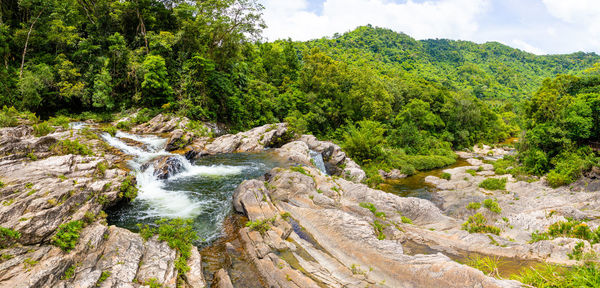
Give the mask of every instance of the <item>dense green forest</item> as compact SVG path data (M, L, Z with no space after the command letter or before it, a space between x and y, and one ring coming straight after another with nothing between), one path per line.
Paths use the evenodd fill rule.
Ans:
M408 174L451 164L455 161L454 149L461 149L481 142L494 143L518 134L521 126L527 130L522 152L529 173L542 174L561 167L555 159L568 159L562 151L573 151L598 135L597 99L592 66L600 59L596 54L577 53L566 55L537 56L497 43L478 44L464 41L438 40L417 41L407 35L382 28L363 26L341 35L305 42L286 40L265 43L260 35L265 26L261 18L262 7L256 0L205 0L201 1L155 0L2 0L0 6L0 105L35 112L43 118L58 114L109 119L111 113L143 108L152 113L175 113L197 121L214 121L224 123L233 131L280 121L289 122L295 131L338 141L367 171L373 184L378 182L376 170L397 168ZM561 76L555 80L543 80L558 74L568 74L580 76ZM592 125L585 131L579 131L581 123ZM539 135L555 133L551 140ZM580 151L568 155L582 155L589 152Z

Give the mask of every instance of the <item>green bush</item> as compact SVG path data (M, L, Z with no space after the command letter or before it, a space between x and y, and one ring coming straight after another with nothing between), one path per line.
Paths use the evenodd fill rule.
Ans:
M268 219L262 219L254 221L249 221L244 225L249 228L253 231L258 231L259 233L264 235L271 227L270 224L272 224L275 220L274 218L270 218Z
M467 209L474 210L478 210L481 206L481 204L477 202L470 202L466 207Z
M441 176L442 179L449 180L451 179L451 175L450 173L446 173L444 172Z
M56 246L61 248L62 250L67 252L73 249L77 243L79 239L81 231L83 227L83 222L78 220L77 221L73 221L66 223L61 224L58 229L56 234L52 238L52 244Z
M116 134L118 130L116 127L109 125L102 128L102 131L107 133L114 137L115 137Z
M2 249L6 248L16 241L21 237L21 233L12 229L3 227L0 226L0 249Z
M412 224L412 220L410 218L403 216L401 216L401 219L402 223L408 224Z
M466 222L462 224L462 229L467 231L470 233L489 233L499 235L501 231L500 228L491 225L487 225L487 220L481 213L477 213L477 214L470 216Z
M150 120L160 112L160 110L156 109L155 109L144 108L139 111L138 112L132 122L137 125L148 122Z
M55 131L55 129L47 122L43 122L32 126L34 127L33 128L34 134L37 138L38 137L44 136L51 133Z
M79 142L79 140L72 140L67 139L60 141L52 146L52 150L59 154L65 155L70 154L74 154L88 156L92 156L93 152L90 147L85 144Z
M382 147L384 143L384 138L383 136L386 130L381 123L366 120L357 122L358 126L349 125L343 137L343 141L342 145L344 149L349 155L353 159L359 163L364 164L374 160L381 156L383 153Z
M549 226L547 231L541 233L537 231L532 234L532 238L530 242L536 242L542 240L546 240L553 239L559 237L576 238L589 241L593 243L597 243L600 242L600 229L593 231L587 224L583 222L569 219L571 220L565 221L559 221L554 223Z
M61 116L53 117L52 117L47 121L50 125L55 126L59 126L65 129L67 129L69 128L69 124L71 121L71 119L70 118L66 116L60 115Z
M2 110L1 112L0 110L0 127L13 127L18 125L18 116L19 114L17 110L13 107L8 108L7 106L4 106Z
M132 200L136 198L137 197L138 189L136 186L136 180L134 176L132 175L128 175L123 181L121 184L120 189L119 197L124 197L130 200Z
M507 178L487 178L479 184L479 187L482 188L489 190L504 190L507 182Z
M496 200L490 199L485 199L483 203L484 207L495 213L500 214L502 210L499 206L498 202Z
M130 131L133 126L133 124L129 121L121 121L117 123L116 128L121 130Z
M156 222L159 225L158 230L158 241L165 241L171 248L176 250L179 252L179 256L175 262L175 267L179 272L181 276L191 269L187 265L187 261L191 254L192 244L198 237L192 226L194 220L188 219L184 220L184 219L177 218L170 220L163 219Z
M471 169L467 169L466 172L467 173L473 176L476 176L477 172L475 170Z
M511 278L531 287L556 288L579 287L600 287L600 268L598 263L590 262L585 263L585 264L573 267L562 267L550 264L540 264L535 267L529 267L525 268L517 275L513 275Z
M415 169L420 170L428 170L445 167L450 165L456 162L456 158L452 157L436 155L407 155L406 158L408 163L415 167Z
M591 167L588 161L587 161L581 156L577 153L565 152L558 156L553 159L554 166L555 168L550 171L547 176L547 181L550 186L555 188L564 185L569 184L577 180L581 176L583 172Z

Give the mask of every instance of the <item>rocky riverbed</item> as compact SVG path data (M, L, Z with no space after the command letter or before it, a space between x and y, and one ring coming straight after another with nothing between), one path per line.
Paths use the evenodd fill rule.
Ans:
M365 177L364 171L335 144L307 135L293 137L285 124L264 125L248 131L216 137L202 137L186 129L187 119L159 115L147 123L133 128L130 136L120 138L126 145L118 149L108 144L98 124L91 123L70 128L63 128L43 137L35 137L32 127L26 125L0 129L0 202L0 226L20 232L18 239L0 238L0 287L144 287L152 285L198 287L430 287L521 287L517 281L497 279L453 260L454 256L475 253L526 261L540 261L570 265L577 264L568 255L581 240L561 237L530 243L532 231L544 231L553 223L570 219L584 220L592 228L598 227L598 197L594 189L597 180L583 179L571 187L549 188L543 180L530 183L514 179L509 175L495 175L492 165L484 163L481 159L495 160L509 154L510 150L485 147L458 154L468 160L468 165L444 170L450 177L427 176L424 181L432 187L427 193L435 193L435 203L425 198L403 197L369 187L360 183ZM261 152L267 150L283 164L269 170L262 176L242 182L230 197L238 217L247 217L248 225L231 220L227 238L200 248L212 258L228 259L214 271L202 258L198 248L194 246L188 261L189 271L179 276L175 263L179 253L155 236L145 240L138 234L121 227L108 225L104 210L128 203L135 180L132 173L151 168L158 181L164 181L182 170L181 157L193 161L212 155ZM489 223L501 229L498 235L487 233L470 233L462 229L463 222L476 213L483 214ZM58 248L55 239L62 227L74 222L81 223L80 237L71 249ZM506 178L506 189L493 191L480 188L478 184L488 178ZM486 199L494 199L502 210L498 214L483 206L474 209L465 208L472 202L482 203ZM127 162L137 156L126 147L137 147L153 156L138 162L134 168ZM165 139L152 149L139 137L155 135ZM585 252L600 252L600 245L585 242ZM73 142L86 146L89 150L80 147ZM389 175L397 179L405 175ZM248 274L242 281L239 274ZM243 273L235 269L246 267Z

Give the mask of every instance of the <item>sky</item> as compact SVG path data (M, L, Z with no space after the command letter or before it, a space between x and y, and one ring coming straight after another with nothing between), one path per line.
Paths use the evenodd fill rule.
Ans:
M382 27L405 33L416 39L430 39L441 38L473 41L479 43L495 41L535 54L562 54L580 51L600 53L600 0L258 0L265 6L264 19L268 27L263 34L270 41L290 38L301 41L331 36L335 34L350 31L359 26L370 24L374 26Z

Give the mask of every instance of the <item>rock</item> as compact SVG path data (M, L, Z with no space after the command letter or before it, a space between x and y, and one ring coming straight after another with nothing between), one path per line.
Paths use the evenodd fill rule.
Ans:
M258 152L268 148L276 148L281 146L291 140L291 135L288 133L287 124L283 123L271 124L258 127L245 132L241 132L234 135L232 134L224 135L214 139L204 138L194 141L191 148L197 155L210 154L216 154L238 152Z
M173 117L162 114L159 114L147 122L137 126L132 129L133 133L144 134L156 134L167 133L171 132L176 129L181 128L185 128L189 122L189 119L185 117Z
M392 236L393 224L382 229L386 236L386 240L378 240L373 228L373 213L357 204L364 202L372 203L377 210L387 214L383 223L402 223L401 216L410 217L415 224L440 229L459 226L459 222L442 214L440 210L427 200L412 198L404 198L369 188L365 185L323 176L314 168L306 167L306 174L279 168L271 170L265 181L251 180L243 182L234 193L234 206L236 211L243 212L252 221L270 219L269 229L262 233L245 228L240 230L240 238L248 255L269 287L318 287L316 279L330 287L363 287L376 283L384 287L520 287L519 282L499 280L486 276L478 270L457 263L442 255L404 255L402 245ZM310 277L296 271L300 268L290 269L289 256L283 257L277 255L305 253L311 257L294 257L297 261L293 265L299 265ZM287 228L291 225L281 217L284 212L291 216L293 229ZM293 249L285 241L288 237L294 240ZM407 224L398 224L403 228L412 226ZM318 200L326 197L331 201Z
M183 149L185 147L193 141L193 135L190 134L185 132L181 129L177 129L172 132L170 137L167 142L165 149L167 151L171 151Z
M298 141L294 141L284 145L276 150L276 153L281 157L292 162L299 163L307 165L311 165L311 159L308 146L305 142Z
M345 167L342 171L342 175L346 178L356 182L361 182L366 178L366 174L360 167L360 166L350 159L346 157L345 165Z
M228 274L227 273L224 269L220 269L215 275L215 277L217 285L218 288L233 288L233 285Z
M27 136L30 130L19 127L0 130L3 135L16 135L24 138L0 139L0 151L27 151L33 148L38 159L33 160L16 155L0 156L0 180L5 184L0 190L0 221L3 227L13 229L21 233L17 246L0 250L1 255L13 255L11 259L0 262L0 287L84 287L96 287L100 278L106 278L99 287L138 287L151 279L164 287L175 287L178 276L175 267L176 252L165 243L152 238L145 241L137 234L115 226L107 227L99 212L109 205L114 205L122 199L119 183L129 174L115 164L126 160L121 156L112 154L112 149L104 149L97 139L87 137L78 130L71 133L66 131L39 138ZM60 225L73 221L84 221L87 225L81 232L75 248L66 252L52 244L52 239ZM95 155L103 156L59 155L49 149L56 141L75 138L92 149ZM189 287L203 287L204 283L198 251L194 249L189 262L190 270L184 278ZM60 279L70 270L71 277ZM101 170L100 163L105 167ZM163 159L166 164L169 159Z
M401 173L401 171L397 169L393 169L389 171L391 172L385 172L384 170L380 170L378 171L380 176L385 179L396 180L405 178L408 176L405 174Z
M154 171L153 175L160 179L167 179L171 176L177 174L185 169L184 161L183 157L179 156L163 156L153 161L153 165Z

